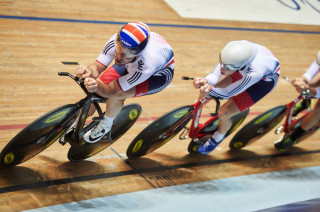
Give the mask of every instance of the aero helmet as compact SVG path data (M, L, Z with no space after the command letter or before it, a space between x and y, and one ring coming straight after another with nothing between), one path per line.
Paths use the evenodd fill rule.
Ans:
M222 50L219 57L219 62L227 69L231 71L239 70L249 63L257 53L257 49L250 43L246 41L232 41L227 44Z
M316 62L320 65L320 51L319 51L316 58Z
M149 27L145 24L141 22L131 22L127 24L120 30L119 34L119 39L122 45L133 55L137 55L141 54L142 50L146 47L150 33Z

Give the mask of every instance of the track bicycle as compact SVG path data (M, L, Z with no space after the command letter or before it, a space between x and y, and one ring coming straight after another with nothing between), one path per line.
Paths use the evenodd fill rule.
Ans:
M98 104L107 100L97 94L89 93L86 89L83 80L76 77L67 72L59 72L58 76L67 76L73 79L81 88L87 96L74 104L68 104L57 108L47 113L31 123L16 135L4 148L0 154L0 167L11 167L22 163L37 155L58 140L62 144L69 142L71 146L68 152L68 159L71 161L79 161L90 157L100 152L109 146L122 136L135 122L139 117L141 113L141 106L137 104L131 104L125 105L114 121L111 131L95 144L88 143L83 140L83 135L89 130L99 123L103 118L103 112ZM94 105L99 117L93 117L91 121L87 120L89 111L92 104ZM70 127L77 121L76 127Z
M218 114L220 106L220 100L217 98L208 96L199 100L194 104L182 106L172 110L157 119L136 136L129 146L126 153L128 158L132 159L141 157L150 153L161 147L175 136L182 130L183 130L179 137L180 141L189 138L191 139L188 150L190 154L198 154L197 149L199 145L207 140L218 128ZM213 99L216 103L215 113L210 114L211 117L204 123L199 123L203 106ZM232 117L232 126L227 135L231 133L242 123L249 113L248 109ZM190 120L192 120L190 128L186 127ZM182 77L183 80L189 80L194 78Z
M285 105L278 106L271 109L261 114L249 122L240 130L237 133L230 142L229 145L230 149L240 149L258 140L264 135L276 127L283 119L285 117L284 123L275 130L275 134L285 133L285 136L292 133L300 124L304 117L310 113L311 97L308 90L301 93L297 98ZM288 144L286 148L282 148L275 146L277 150L283 151L293 145ZM320 126L316 126L310 130L306 132L306 136L311 133ZM297 117L299 113L305 110L307 108L307 112L303 114L300 118ZM291 80L285 76L282 77L291 83ZM296 106L300 104L301 108ZM303 139L299 139L300 141Z

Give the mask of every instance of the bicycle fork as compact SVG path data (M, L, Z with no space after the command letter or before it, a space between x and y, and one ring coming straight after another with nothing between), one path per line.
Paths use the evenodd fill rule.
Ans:
M201 114L202 110L201 106L197 111L195 116L192 121L191 126L191 132L189 127L184 127L184 129L181 134L180 133L179 139L182 140L189 138L193 138L195 133L194 132L195 130L193 129L197 129L199 125L199 121ZM192 132L192 136L191 134ZM197 139L196 137L195 139Z

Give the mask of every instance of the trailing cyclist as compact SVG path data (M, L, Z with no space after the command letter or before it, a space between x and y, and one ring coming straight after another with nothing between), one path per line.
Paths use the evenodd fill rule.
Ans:
M127 98L147 95L159 92L166 88L172 80L174 72L174 54L171 47L162 36L154 32L151 32L146 24L139 22L131 22L122 27L119 32L113 35L109 40L95 62L87 67L80 66L76 70L76 75L85 79L86 88L90 92L108 98L106 104L106 112L103 120L92 129L87 132L84 136L85 141L89 143L94 143L100 140L106 134L110 131L115 118L124 106L124 102ZM116 62L108 68L113 60Z
M319 99L315 104L312 110L302 121L300 125L296 128L294 132L290 134L286 134L282 139L275 143L275 148L282 151L287 149L296 143L300 137L302 137L305 133L307 131L311 130L320 120L320 62L320 50L316 57L316 58L305 73L301 76L292 80L292 84L296 87L297 92L301 93L304 91L310 90L309 95L315 98ZM305 107L301 109L305 109Z
M229 42L222 50L219 56L219 61L214 68L211 74L210 74L204 78L196 78L193 83L195 88L200 89L199 99L207 95L218 97L222 99L229 99L226 103L221 106L219 114L219 125L218 130L214 133L212 137L198 147L197 151L202 154L208 154L215 149L215 147L222 142L226 135L232 124L231 117L247 109L256 103L273 90L278 80L280 72L280 66L278 60L269 49L261 45L244 40Z

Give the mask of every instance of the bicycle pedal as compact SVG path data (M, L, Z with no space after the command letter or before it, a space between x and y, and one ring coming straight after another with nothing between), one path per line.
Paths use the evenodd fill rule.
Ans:
M70 144L70 139L72 142L72 138L71 137L74 130L74 128L72 127L68 129L59 139L59 143L62 145L64 145L69 142Z
M293 116L292 119L294 121L299 119L299 117L297 116Z
M278 127L275 131L275 134L279 134L283 132L284 127L282 126Z
M64 137L62 137L59 139L59 143L62 145L65 145L67 142Z
M197 144L202 144L204 142L201 142L201 140L197 138L196 138L192 141Z

